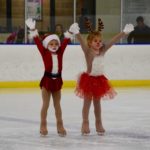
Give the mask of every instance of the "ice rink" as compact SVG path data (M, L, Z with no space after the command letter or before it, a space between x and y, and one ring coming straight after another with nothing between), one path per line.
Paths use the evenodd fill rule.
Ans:
M88 136L82 136L80 132L81 121L82 100L75 96L73 89L66 89L62 91L62 107L63 113L64 125L67 131L67 137L59 137L56 132L54 112L52 101L49 109L48 116L48 127L49 133L47 137L42 137L39 135L39 131L41 100L41 96L40 89L0 89L0 150L91 150L150 150L150 88L133 88L125 89L121 89L117 89L118 94L114 100L108 101L102 101L102 108L103 124L106 130L106 134L103 136L98 136L95 131L94 118L93 111L93 107L91 107L90 112L90 122L91 134Z

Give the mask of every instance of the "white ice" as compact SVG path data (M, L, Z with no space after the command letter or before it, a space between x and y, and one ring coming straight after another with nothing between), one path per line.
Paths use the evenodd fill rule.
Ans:
M48 125L49 133L47 137L42 137L39 135L39 131L41 100L41 94L39 89L0 89L0 150L88 150L146 150L150 150L150 89L146 88L132 88L128 89L117 89L118 94L114 100L108 101L102 101L102 109L103 123L107 133L103 136L98 136L95 131L93 108L91 106L90 113L90 122L91 134L88 136L82 136L80 132L81 121L82 100L76 97L73 90L62 90L62 99L61 103L62 105L64 125L67 131L67 137L60 137L57 135L55 123L54 110L52 105L52 101L49 109L48 116Z

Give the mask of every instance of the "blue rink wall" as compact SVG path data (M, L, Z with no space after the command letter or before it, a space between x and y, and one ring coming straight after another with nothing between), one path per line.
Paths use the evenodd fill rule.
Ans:
M104 60L105 68L105 74L111 81L114 86L124 87L129 86L150 86L150 45L114 45L105 55L105 62ZM36 45L0 45L0 88L23 87L39 87L39 82L42 76L43 76L44 68L41 56L37 49ZM63 69L63 74L62 74L64 82L64 87L74 87L78 76L81 72L86 70L84 56L82 51L80 45L68 45L64 54Z

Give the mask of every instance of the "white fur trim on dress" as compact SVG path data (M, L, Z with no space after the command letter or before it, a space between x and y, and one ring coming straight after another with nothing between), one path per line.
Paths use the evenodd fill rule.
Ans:
M92 67L90 75L94 76L103 75L104 73L104 57L100 55L99 55L95 57L92 63Z
M57 55L53 54L52 55L52 63L53 61L52 73L56 74L57 72L58 74L58 59Z
M60 47L60 41L59 37L55 34L53 34L48 36L43 40L43 45L47 50L48 44L49 42L53 40L57 40L59 44Z
M28 34L29 38L29 39L33 39L35 37L39 35L37 29L33 31L31 29L29 32L29 36Z

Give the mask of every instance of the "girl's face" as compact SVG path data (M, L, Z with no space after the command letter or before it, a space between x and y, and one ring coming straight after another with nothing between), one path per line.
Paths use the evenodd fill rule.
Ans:
M93 49L96 53L99 52L100 48L103 46L102 43L101 38L99 36L95 36L97 37L94 37L92 41L91 41L89 45L91 49Z
M59 48L59 44L57 40L51 40L48 44L48 48L50 51L55 53L58 49Z

